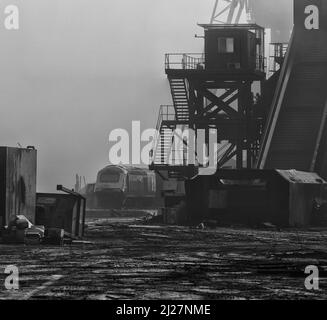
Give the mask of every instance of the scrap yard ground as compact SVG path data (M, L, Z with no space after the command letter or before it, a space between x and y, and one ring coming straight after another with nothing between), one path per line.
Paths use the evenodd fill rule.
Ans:
M327 269L327 231L315 230L307 231L255 230L239 228L222 228L198 230L187 227L145 225L140 219L130 218L121 219L117 218L105 219L88 219L85 241L62 247L48 246L26 246L0 245L0 271L4 280L3 267L14 264L20 268L20 289L14 292L5 290L0 282L0 299L184 299L327 299L327 278L323 277ZM304 286L304 267L312 264L320 267L320 291L307 291Z

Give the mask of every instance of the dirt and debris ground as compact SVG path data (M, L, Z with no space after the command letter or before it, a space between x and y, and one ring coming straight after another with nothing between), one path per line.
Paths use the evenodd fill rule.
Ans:
M187 227L143 225L140 219L130 218L93 219L87 219L87 229L85 241L62 247L48 246L17 246L0 244L0 299L327 299L327 281L325 277L327 269L327 231L317 230L303 231L257 230L238 228L222 228L198 230ZM17 265L20 271L20 289L16 292L4 290L4 268L9 265ZM307 291L304 286L304 270L306 265L317 265L320 270L320 291Z

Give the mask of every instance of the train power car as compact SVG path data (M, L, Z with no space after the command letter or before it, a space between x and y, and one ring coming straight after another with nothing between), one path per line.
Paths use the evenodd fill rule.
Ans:
M98 172L97 179L94 188L94 207L97 209L120 209L123 207L143 208L153 205L157 197L157 191L156 174L153 172L146 169L134 167L110 165Z

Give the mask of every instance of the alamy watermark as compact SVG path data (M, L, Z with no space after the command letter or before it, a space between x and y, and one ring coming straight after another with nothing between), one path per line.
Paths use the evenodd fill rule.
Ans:
M4 288L9 291L15 290L19 290L19 270L17 266L13 265L8 265L10 266L6 266L4 270L4 274L6 275L4 282Z
M310 265L305 268L305 274L308 275L305 279L304 285L307 290L311 291L315 291L319 290L319 280L320 282L319 275L319 269L318 267L313 265Z
M211 175L215 173L217 169L217 156L219 148L218 139L218 133L217 129L204 130L204 129L195 130L187 128L166 129L160 132L155 129L148 129L141 131L141 125L140 121L133 121L132 126L131 135L126 129L116 129L110 132L109 137L110 148L109 153L109 162L114 165L133 165L131 166L149 165L154 162L159 162L163 165L178 166L183 166L192 165L200 167L201 175Z
M7 30L11 31L15 30L19 30L20 26L20 20L19 9L17 5L8 5L4 7L3 12L3 25L6 31ZM1 6L0 9L1 11Z

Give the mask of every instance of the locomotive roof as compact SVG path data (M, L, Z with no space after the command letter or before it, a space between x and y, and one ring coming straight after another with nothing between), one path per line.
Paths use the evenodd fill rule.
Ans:
M99 171L99 173L100 173L109 169L119 169L126 172L127 173L141 173L146 174L150 172L150 170L145 168L141 168L132 166L118 165L109 165Z

